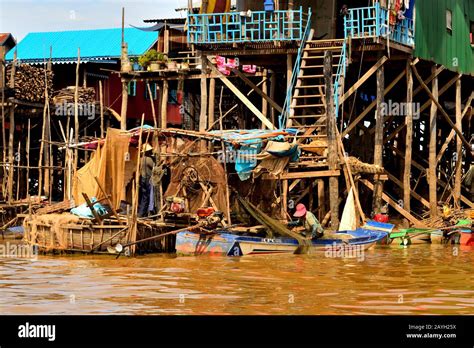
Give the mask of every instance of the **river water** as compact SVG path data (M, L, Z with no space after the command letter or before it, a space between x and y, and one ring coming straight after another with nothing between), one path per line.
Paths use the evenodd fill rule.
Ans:
M407 247L393 246L376 246L365 252L364 257L352 258L329 258L322 255L261 256L237 258L215 257L176 257L169 255L144 256L135 258L100 256L40 256L35 260L0 258L0 314L193 314L197 315L222 314L246 315L253 314L474 314L474 249L439 245L412 245Z

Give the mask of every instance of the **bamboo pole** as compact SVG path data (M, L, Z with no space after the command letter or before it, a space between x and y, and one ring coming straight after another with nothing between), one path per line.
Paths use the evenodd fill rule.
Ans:
M429 158L429 167L427 175L429 188L429 200L431 217L435 217L438 215L437 202L437 177L436 173L437 163L436 157L437 151L436 146L437 148L437 109L436 105L432 100L431 104L430 117L430 127ZM432 92L435 99L438 99L438 79L439 78L435 77L432 82ZM433 74L437 71L436 65L432 65L432 72Z

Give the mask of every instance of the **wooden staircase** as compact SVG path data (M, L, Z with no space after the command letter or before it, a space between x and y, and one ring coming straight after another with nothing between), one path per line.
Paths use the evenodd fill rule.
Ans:
M325 51L329 50L333 52L333 77L335 80L340 59L342 47L344 43L343 39L339 40L327 40L307 41L303 53L301 66L296 83L290 108L289 124L317 126L322 128L323 123L325 126L326 108L326 100L324 74L324 57Z
M344 43L343 39L339 40L308 40L305 45L301 59L302 60L296 83L294 89L287 126L306 128L309 130L298 136L302 139L323 138L327 137L326 128L326 96L324 76L324 52L329 50L333 52L333 78L335 81L337 73Z

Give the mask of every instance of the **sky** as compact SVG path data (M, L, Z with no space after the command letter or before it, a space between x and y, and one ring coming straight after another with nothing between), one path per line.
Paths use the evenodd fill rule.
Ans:
M105 28L116 28L121 27L121 9L125 6L125 27L134 26L148 26L152 24L143 23L143 19L185 17L185 12L176 12L175 8L187 7L187 0L57 0L0 0L0 32L11 32L18 42L29 32L53 31Z

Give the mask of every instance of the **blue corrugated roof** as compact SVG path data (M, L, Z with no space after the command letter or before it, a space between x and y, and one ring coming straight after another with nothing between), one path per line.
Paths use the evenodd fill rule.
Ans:
M41 32L29 33L16 47L18 54L17 58L23 61L29 61L48 59L50 54L50 46L52 46L52 56L53 60L62 60L77 59L77 51L80 46L81 58L89 60L93 58L101 59L108 58L120 57L121 51L121 28L107 29L82 30L53 32ZM125 40L128 44L128 52L130 56L137 55L141 55L149 49L157 39L157 33L144 31L133 28L125 28ZM7 61L13 59L13 49L6 56Z

